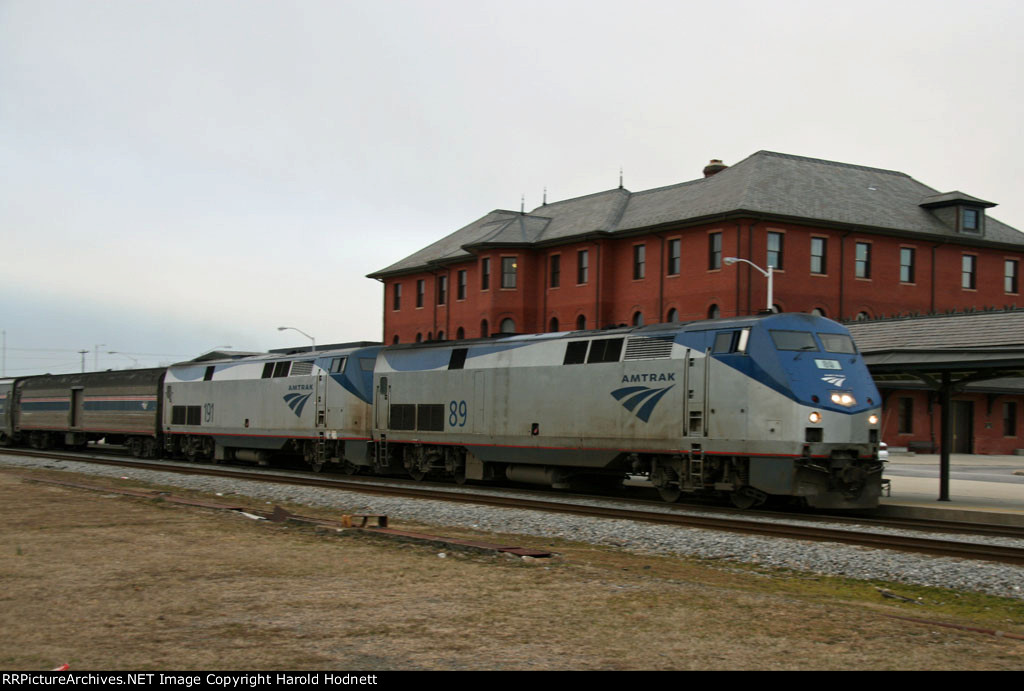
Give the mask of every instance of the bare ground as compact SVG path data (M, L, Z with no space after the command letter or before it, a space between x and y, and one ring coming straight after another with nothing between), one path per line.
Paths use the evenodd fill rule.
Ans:
M874 584L794 574L783 575L677 558L641 556L587 545L513 537L504 540L521 546L554 547L562 556L550 562L525 562L499 556L448 551L443 559L435 547L394 542L353 533L338 534L254 521L235 514L26 482L0 470L0 668L45 670L67 661L73 669L301 669L306 670L623 669L1024 669L1024 642L897 620L885 615L911 616L1024 634L1024 605L1018 601L887 584L892 589L926 603L918 607L880 599ZM429 528L429 532L468 536L467 530Z

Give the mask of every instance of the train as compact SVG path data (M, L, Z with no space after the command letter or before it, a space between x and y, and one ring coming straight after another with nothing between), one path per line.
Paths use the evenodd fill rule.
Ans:
M567 488L582 483L617 486L627 479L648 481L667 502L689 494L725 497L745 509L775 498L823 509L860 509L876 507L881 493L883 462L879 457L881 397L847 329L834 321L808 314L786 313L630 327L391 345L364 342L309 350L182 362L163 368L36 376L0 381L0 443L83 448L91 441L124 444L138 457L169 456L209 462L239 461L268 465L283 459L298 460L317 471L332 467L345 473L444 478L457 482L507 481Z

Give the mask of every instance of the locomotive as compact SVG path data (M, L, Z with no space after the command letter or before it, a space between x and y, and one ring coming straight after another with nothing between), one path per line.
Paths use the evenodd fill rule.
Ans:
M503 480L566 487L583 480L619 484L629 476L646 478L667 502L686 494L726 495L739 507L752 507L771 497L790 497L820 509L857 509L877 506L883 465L878 457L881 398L847 330L839 324L813 315L788 313L593 331L579 331L386 346L362 343L305 353L269 354L205 362L182 362L164 370L29 377L0 385L5 440L39 445L61 443L78 446L101 437L127 444L137 456L182 455L192 460L237 460L267 464L282 456L301 458L316 471L332 465L350 473L444 477L458 482ZM110 419L115 410L135 416L132 427Z

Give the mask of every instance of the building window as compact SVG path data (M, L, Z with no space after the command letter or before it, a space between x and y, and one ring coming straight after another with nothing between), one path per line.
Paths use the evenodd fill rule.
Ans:
M465 333L463 327L459 326L457 330L456 337L457 340L461 340L465 338Z
M559 332L559 321L556 317L552 317L550 321L549 328L549 332Z
M502 257L502 280L501 287L504 289L514 289L517 285L517 259L514 257Z
M589 250L580 250L577 254L577 284L587 284L589 277Z
M680 272L681 243L680 239L671 239L668 244L668 254L667 275L678 275Z
M961 212L961 218L962 224L961 228L963 232L974 233L980 233L980 215L977 209L964 208Z
M576 330L586 330L586 317L583 315L579 315L576 321Z
M488 290L490 282L490 258L483 258L481 261L481 290Z
M668 312L666 316L666 321L671 323L672 322L678 322L678 312L675 308L671 308Z
M871 245L868 243L863 243L857 242L855 248L855 277L867 279L871 277Z
M552 288L560 287L560 255L551 255L549 267L549 286Z
M1004 292L1014 294L1018 293L1018 260L1005 260L1004 265Z
M645 278L645 264L646 246L642 244L633 246L633 280L639 280Z
M827 239L819 237L811 237L811 251L810 270L812 274L827 274Z
M398 344L399 342L399 337L396 333L393 338L393 344Z
M422 335L421 333L417 333L415 337L415 342L418 343L422 342Z
M460 270L457 274L457 299L462 300L466 299L468 280L468 272L465 270Z
M481 321L480 332L480 337L487 337L490 335L489 330L489 326L488 321L485 319Z
M722 240L720 232L709 233L709 270L721 269L722 251Z
M1016 436L1017 406L1016 402L1007 402L1003 404L1003 432L1004 436Z
M815 307L817 308L812 309L811 314L815 316L822 317L826 317L826 311L822 308Z
M708 313L708 319L716 319L720 318L720 310L716 303L710 306Z
M777 270L783 269L783 234L775 232L767 232L767 265Z
M447 285L448 277L444 275L437 277L437 305L445 305L447 296Z
M417 292L416 297L416 308L422 308L424 304L425 286L425 280L421 279L417 280L416 289Z
M915 283L915 249L911 248L900 248L900 282L905 283Z
M909 434L913 433L913 399L908 397L900 397L898 404L898 432L901 434Z
M515 325L514 320L510 318L505 318L507 319L503 319L500 325L500 333L507 334L511 334L515 333Z
M976 269L977 257L973 255L962 255L962 289L976 289Z
M638 311L633 314L632 322L633 326L644 326L644 321L642 312Z
M401 307L401 302L402 286L399 282L393 285L393 310L398 311Z

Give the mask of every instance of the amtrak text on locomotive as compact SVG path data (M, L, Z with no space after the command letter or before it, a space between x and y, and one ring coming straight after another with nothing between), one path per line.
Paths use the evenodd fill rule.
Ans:
M675 381L675 373L654 373L648 374L643 374L622 375L621 383L649 382L670 381Z

